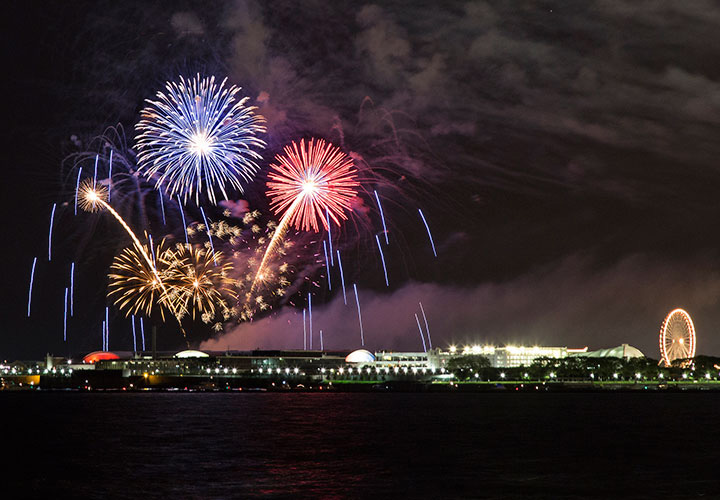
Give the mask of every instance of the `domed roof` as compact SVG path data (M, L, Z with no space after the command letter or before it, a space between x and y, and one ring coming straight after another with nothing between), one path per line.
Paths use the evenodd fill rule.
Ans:
M375 357L372 353L367 350L363 349L359 349L352 352L345 358L345 362L350 363L362 363L373 362L375 361Z
M201 358L210 357L207 353L197 350L188 349L190 350L184 350L179 352L174 355L174 357L179 358Z
M616 347L598 350L579 354L582 356L597 358L611 357L628 359L633 358L642 358L646 356L638 349L627 344L623 344Z
M105 360L115 360L120 359L118 355L112 352L104 351L95 351L86 355L83 359L83 363L94 363L98 361Z

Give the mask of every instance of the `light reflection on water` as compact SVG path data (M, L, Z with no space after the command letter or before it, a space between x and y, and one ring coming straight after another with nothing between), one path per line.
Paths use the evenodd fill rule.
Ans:
M687 498L704 494L709 498L718 491L715 451L720 440L720 396L716 394L480 394L154 393L148 394L92 393L0 394L3 431L21 439L11 476L32 496L70 492L77 498L268 498L305 497L336 498L396 497L447 498L653 498L653 493ZM693 465L666 468L666 463Z

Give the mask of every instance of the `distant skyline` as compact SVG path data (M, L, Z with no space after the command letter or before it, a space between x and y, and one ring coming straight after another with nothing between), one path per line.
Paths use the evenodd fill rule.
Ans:
M267 166L287 142L315 136L335 143L358 163L383 173L354 203L352 217L332 239L342 254L347 294L345 306L337 267L332 267L332 291L327 287L322 241L327 234L291 236L297 244L288 256L297 280L288 301L246 323L227 323L221 336L200 323L190 332L195 346L237 349L302 347L302 310L312 292L313 332L323 330L326 349L360 348L360 331L352 285L357 285L367 349L422 350L416 319L422 301L435 347L467 343L587 346L592 350L627 343L658 359L658 334L665 315L677 306L688 310L696 325L698 354L720 355L720 139L720 69L715 48L720 44L720 6L709 1L640 3L633 1L569 3L423 2L272 4L249 2L185 2L16 2L10 7L8 40L4 48L9 81L6 168L3 321L0 331L0 358L38 358L48 351L59 355L99 350L106 303L107 270L113 257L129 241L121 229L102 216L71 215L75 177L65 158L72 153L99 149L89 139L120 123L131 147L143 102L179 76L212 75L238 85L267 122L266 148L258 180L222 208L205 207L211 220L220 220L224 208L239 216L251 208L270 215L265 189ZM135 231L183 238L179 213L168 208L168 223L123 207ZM110 349L132 349L130 322L110 307ZM63 343L63 305L72 261L75 266L75 315L67 324L68 343ZM182 349L183 337L170 322L160 329L159 350ZM28 282L34 257L38 257L31 318L26 317ZM48 263L48 229L53 203L57 203L52 258ZM373 190L378 193L389 229L386 246ZM435 258L418 208L424 212L438 253ZM389 287L378 250L381 241Z

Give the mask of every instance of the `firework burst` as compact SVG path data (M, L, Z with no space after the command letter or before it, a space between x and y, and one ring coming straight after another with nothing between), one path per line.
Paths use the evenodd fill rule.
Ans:
M152 249L146 244L142 249L135 245L123 249L121 253L115 257L110 268L109 278L108 297L113 300L115 305L128 317L142 313L149 317L156 309L164 320L166 311L170 311L174 316L179 309L176 297L163 283L170 278L170 266L173 256L172 252L163 240ZM149 263L145 257L152 252L152 259Z
M205 323L210 323L219 313L225 321L230 320L231 312L225 297L235 298L234 281L231 277L233 267L220 251L212 253L201 247L182 244L177 244L168 259L168 272L170 293L183 309L191 312L193 319L199 314Z
M307 144L302 139L299 144L294 142L284 148L284 155L278 155L268 175L268 195L271 200L271 208L277 214L285 212L289 224L300 230L319 232L318 219L328 230L330 219L340 226L340 220L346 220L345 210L351 210L350 200L356 196L359 185L356 179L356 171L353 167L353 160L338 148L320 139L310 139Z
M167 94L158 91L157 101L147 100L148 106L141 111L141 121L135 126L138 133L136 137L138 165L140 173L154 180L157 188L186 201L193 196L199 205L199 194L204 193L213 204L217 204L216 189L227 199L228 186L243 192L243 183L251 180L258 169L256 161L262 157L255 149L263 148L266 144L256 136L265 132L264 117L253 114L256 108L244 106L248 98L235 99L240 88L235 86L225 87L226 79L217 85L214 78L202 78L198 75L191 79L180 78L180 82L167 82L166 87Z
M92 179L85 179L80 185L78 192L78 202L80 207L87 212L97 212L108 206L107 202L108 192L107 187L100 184L96 184Z
M269 243L258 268L251 289L255 288L263 275L269 258L278 248L289 226L293 225L298 229L319 231L318 218L329 231L331 220L340 225L340 220L347 220L344 210L351 210L351 200L356 196L359 185L356 179L356 171L353 167L353 161L338 148L320 139L311 139L306 145L303 139L299 145L294 142L284 148L285 155L278 155L276 159L277 163L271 165L271 171L268 175L268 195L271 199L271 207L276 214L285 212Z

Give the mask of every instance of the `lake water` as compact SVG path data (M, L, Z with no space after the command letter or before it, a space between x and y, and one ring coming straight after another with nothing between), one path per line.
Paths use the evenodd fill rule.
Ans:
M2 498L44 497L157 499L254 498L599 498L720 498L720 393L637 393L464 394L444 393L408 394L387 393L0 393L0 408L4 453L3 491L20 487L25 495Z

